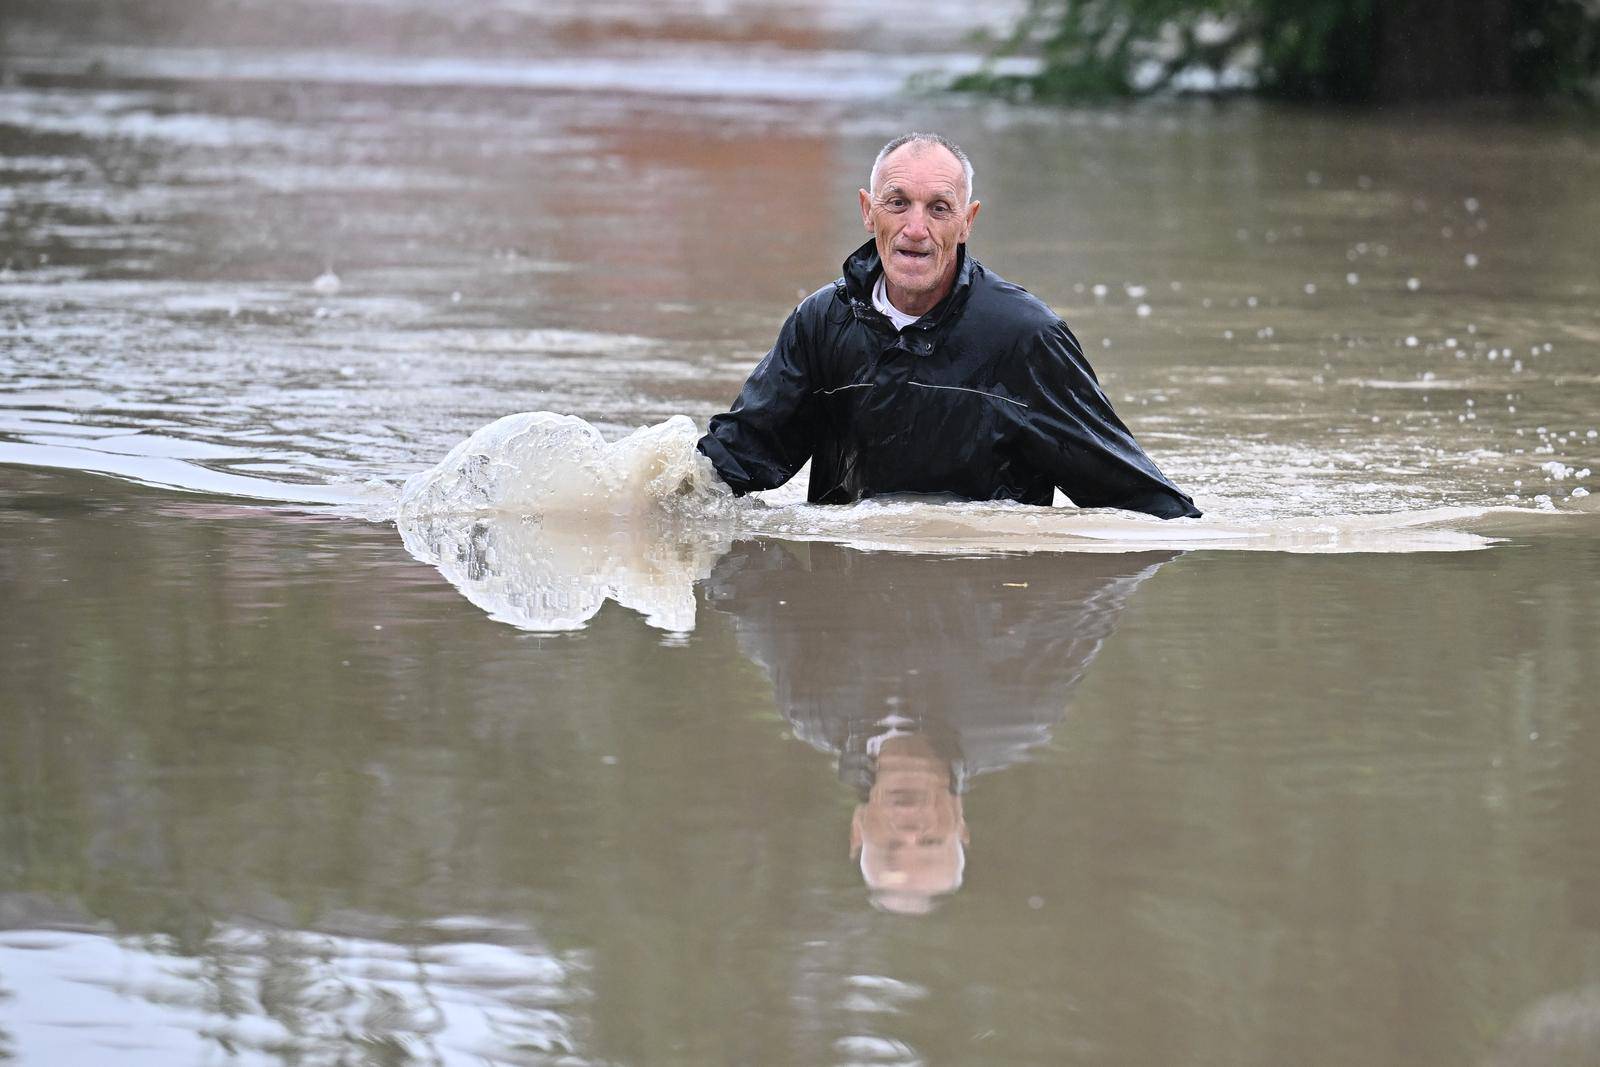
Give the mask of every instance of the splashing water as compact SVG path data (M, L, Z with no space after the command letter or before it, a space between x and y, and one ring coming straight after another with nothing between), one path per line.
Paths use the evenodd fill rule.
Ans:
M700 433L688 416L677 415L658 425L641 428L620 441L607 443L596 428L578 417L542 411L505 416L462 441L436 467L409 478L402 491L398 515L403 524L428 516L496 514L530 516L608 517L622 519L664 519L696 524L724 520L732 514L733 497L706 457L694 448Z
M581 629L610 599L643 615L650 625L672 632L689 632L695 623L694 583L706 577L726 546L736 502L707 459L694 448L700 432L689 418L681 415L609 443L585 420L546 411L505 416L460 442L438 466L409 478L402 491L397 521L405 546L414 556L435 566L465 597L495 619L536 633Z

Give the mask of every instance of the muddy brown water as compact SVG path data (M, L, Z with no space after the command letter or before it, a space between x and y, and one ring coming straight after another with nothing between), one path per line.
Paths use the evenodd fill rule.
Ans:
M1588 1062L1600 1022L1600 554L1592 469L1600 469L1600 134L1580 121L1488 111L1362 115L1187 104L1054 112L897 93L919 63L962 63L958 8L942 5L910 61L893 32L829 3L719 12L686 2L652 23L623 4L589 14L502 4L495 18L554 29L537 48L482 49L474 21L408 24L404 5L356 5L391 37L305 44L281 21L227 39L224 20L189 32L24 24L8 34L0 111L0 1055L24 1064L338 1063L1521 1064ZM978 166L976 255L1063 311L1135 432L1214 524L1171 544L1126 521L873 511L820 515L782 499L743 529L618 533L465 522L414 555L390 520L399 482L499 415L540 408L582 416L607 434L723 407L798 296L828 281L860 235L853 196L877 144L907 126L938 126L966 144Z

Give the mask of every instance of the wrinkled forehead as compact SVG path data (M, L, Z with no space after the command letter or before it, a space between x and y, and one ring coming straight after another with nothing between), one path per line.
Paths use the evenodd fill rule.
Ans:
M934 142L911 142L901 146L884 158L877 170L875 187L870 191L876 195L892 184L899 185L911 184L947 186L949 191L959 196L965 188L964 169L960 161L948 148Z

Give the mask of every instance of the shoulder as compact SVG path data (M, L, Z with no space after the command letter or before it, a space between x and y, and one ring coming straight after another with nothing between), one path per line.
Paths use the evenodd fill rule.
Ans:
M1063 320L1044 302L1021 286L1009 281L975 261L970 295L964 317L969 325L975 325L993 337L1016 343L1041 340L1047 337L1071 336Z

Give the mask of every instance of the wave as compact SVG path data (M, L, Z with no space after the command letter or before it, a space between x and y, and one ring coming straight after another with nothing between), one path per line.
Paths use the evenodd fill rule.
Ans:
M1389 514L1286 518L1252 521L1213 519L1163 521L1125 512L1036 507L1007 502L947 503L905 498L872 499L848 506L812 506L797 499L794 488L735 499L695 445L700 431L682 415L609 443L584 419L548 412L508 415L458 443L438 466L410 477L401 492L396 521L409 552L436 567L465 597L499 621L539 633L581 629L609 599L638 612L654 627L681 634L695 627L695 587L737 537L832 542L862 550L938 554L1054 552L1142 552L1154 549L1309 553L1473 551L1489 548L1501 538L1549 528L1560 515L1508 507L1449 507ZM1566 515L1592 529L1594 514Z

